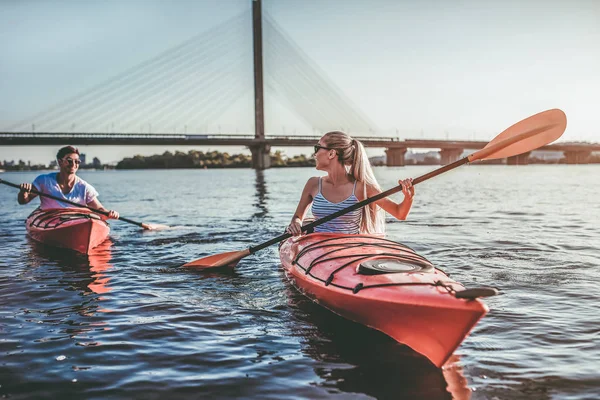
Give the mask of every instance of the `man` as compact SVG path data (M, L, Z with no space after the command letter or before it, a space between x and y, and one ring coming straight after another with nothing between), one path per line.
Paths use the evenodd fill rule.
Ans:
M95 188L82 179L76 176L77 171L81 162L78 149L71 146L67 146L60 149L57 154L57 162L60 169L58 173L55 172L38 176L32 183L24 183L20 185L20 191L18 195L18 203L23 205L28 203L39 195L30 192L34 188L40 192L81 204L83 206L87 206L108 212L108 218L113 219L119 219L119 213L113 210L106 210L97 198L98 194ZM40 198L42 209L68 208L73 206L69 204L42 196Z

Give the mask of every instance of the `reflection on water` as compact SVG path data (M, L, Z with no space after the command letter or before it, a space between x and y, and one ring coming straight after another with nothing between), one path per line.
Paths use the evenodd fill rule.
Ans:
M264 170L255 170L256 177L255 182L255 186L256 192L255 196L257 201L253 204L258 210L253 216L254 219L258 219L262 218L266 216L268 212L267 205L267 201L268 194L265 183Z
M79 272L85 271L89 271L89 283L84 280L78 279L68 284L77 286L86 295L91 293L100 294L110 293L111 289L108 285L110 278L105 274L114 267L110 264L111 258L111 248L114 244L110 238L105 241L95 248L87 255L63 249L45 245L28 238L31 251L30 264L34 267L38 267L50 261L60 267L66 277L75 272L79 278ZM100 296L95 299L100 301L104 298ZM88 284L83 287L86 282Z
M471 398L472 392L468 385L467 379L463 373L463 367L460 362L460 357L455 354L450 357L447 363L443 366L442 371L447 384L447 391L452 394L452 398L459 400L467 400Z
M99 329L106 330L106 322L97 317L112 310L101 307L101 302L107 299L103 296L112 291L109 285L110 277L106 274L114 267L110 264L111 258L111 248L113 244L111 238L105 241L94 249L87 255L38 243L28 238L30 247L30 267L40 268L50 263L60 269L61 275L56 277L62 287L68 290L75 290L81 292L83 301L79 304L69 304L69 309L75 312L84 319L77 321L71 318L60 322L69 326L56 331L60 333L65 333L72 339L84 339L75 344L82 346L96 346L100 344L91 337L89 333ZM56 315L63 311L61 306L55 307L50 303L47 308L39 311L45 313L48 317ZM55 336L50 339L42 338L38 341L55 340Z
M112 290L108 285L111 278L105 274L114 267L110 264L111 256L111 250L112 242L110 239L105 241L97 247L93 249L88 255L90 271L93 272L92 279L94 280L88 286L95 294L104 294L108 293ZM103 300L103 298L99 296L98 300Z

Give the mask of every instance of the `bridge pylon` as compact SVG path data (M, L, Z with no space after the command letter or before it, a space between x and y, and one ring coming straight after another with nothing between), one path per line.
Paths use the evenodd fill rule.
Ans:
M442 148L440 151L441 165L447 165L449 164L457 161L464 151L464 149L460 148Z
M407 151L407 148L397 147L392 148L385 149L386 157L386 166L405 166L405 155Z
M271 167L270 150L270 145L262 143L249 146L252 156L252 168L258 170L262 170L267 169Z
M265 126L264 117L264 95L263 72L263 52L262 47L263 43L262 36L262 9L261 0L253 0L252 4L253 24L253 42L254 64L255 116L255 139L259 141L264 141L265 137L264 126ZM270 145L263 143L260 143L249 146L252 154L252 167L257 170L262 170L270 168L271 164L270 157Z
M531 153L531 151L525 153L514 156L508 157L506 161L507 165L528 165L529 163L529 157Z
M579 150L577 151L564 151L564 154L566 159L566 163L569 164L587 164L592 151L584 150Z

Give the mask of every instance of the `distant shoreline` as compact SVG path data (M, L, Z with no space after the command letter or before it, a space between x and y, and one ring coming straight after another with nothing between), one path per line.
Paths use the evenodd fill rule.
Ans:
M247 169L253 169L250 167L222 167L214 166L209 168L187 167L168 167L128 168L122 168L118 169L113 166L109 168L97 169L83 169L78 172L92 172L115 171L148 171L171 170L217 170L234 169L238 170ZM555 163L531 163L524 165L518 165L510 166L504 163L478 163L470 164L470 166L497 166L522 167L538 165L559 166L586 165L598 165L599 163L593 162L595 163L577 164ZM0 169L0 174L5 173L32 172L47 173L59 171L55 169L49 169L32 169L4 170ZM389 168L417 167L424 166L438 167L442 166L439 164L407 164L403 166L393 166ZM273 166L269 169L296 168L311 168L315 166ZM388 167L385 165L374 165L373 168Z
M252 169L252 159L250 155L244 154L230 154L226 152L213 151L205 153L201 151L191 150L186 153L178 151L174 153L167 151L160 155L126 157L115 165L101 164L99 160L94 160L94 164L87 164L81 167L79 171L100 170L150 170L173 169ZM271 154L271 168L286 168L315 167L315 161L312 156L300 155L292 157L287 157L280 150ZM18 164L12 163L0 163L0 172L15 172L34 171L46 172L58 170L41 164L31 165L20 160ZM537 165L541 164L554 165L575 165L600 164L600 155L592 154L586 163L576 164L567 164L565 158L548 160L536 157L530 157L525 165ZM404 166L441 166L440 159L428 154L421 159L415 157L407 158ZM472 165L506 165L505 160L492 160L483 162L478 162ZM371 157L372 167L386 166L385 160L380 157Z

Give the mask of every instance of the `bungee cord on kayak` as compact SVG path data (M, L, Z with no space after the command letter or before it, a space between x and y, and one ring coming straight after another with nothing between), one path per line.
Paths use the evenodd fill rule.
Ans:
M28 225L32 227L43 228L57 228L67 222L79 219L91 219L102 220L99 216L89 213L81 212L71 209L67 211L62 209L48 210L43 212L37 208L28 218Z
M408 250L414 253L414 250L409 247L405 245L382 237L362 235L355 235L354 238L359 239L372 239L374 238L382 242L375 244L382 248L399 249ZM312 245L304 248L303 253L311 250L312 246L317 246L321 248L332 247L338 247L340 244L325 244L336 240L335 238L331 238ZM364 241L362 242L352 243L351 245L357 246L366 245L376 245L368 242ZM424 264L430 264L425 258L415 253L415 256L422 260Z
M366 275L375 275L401 273L429 273L433 271L434 267L426 258L416 253L407 246L390 240L369 236L353 235L346 237L333 237L305 246L293 259L292 264L296 266L315 279L322 282L327 286L331 285L341 289L350 290L354 294L365 289L389 286L404 286L421 285L440 286L445 288L450 293L455 293L453 287L441 279L430 282L405 282L385 283L366 285L362 282L353 287L341 285L334 282L335 274L353 265L357 274ZM341 265L330 273L327 279L323 279L313 273L313 269L319 265L325 265L333 262ZM324 249L328 250L311 259L308 265L302 264L301 259L309 253ZM388 268L378 268L380 261L386 264ZM352 249L363 251L356 254ZM397 263L393 269L388 267ZM397 252L386 252L391 249ZM362 262L368 260L373 262Z

